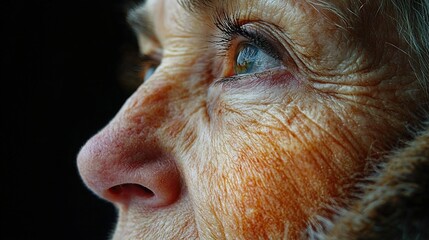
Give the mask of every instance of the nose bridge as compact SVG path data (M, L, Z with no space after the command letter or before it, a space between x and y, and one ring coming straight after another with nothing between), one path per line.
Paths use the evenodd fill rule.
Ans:
M160 147L159 136L157 136L157 131L165 120L169 119L169 110L167 109L169 105L169 93L172 88L166 84L155 84L149 86L145 86L138 89L124 104L120 110L108 125L94 137L90 141L98 142L99 147L103 149L103 154L108 154L111 156L117 156L125 162L125 159L128 159L127 163L130 164L132 160L140 156L140 160L150 161L155 158L154 154L160 151Z
M126 102L118 113L109 124L87 142L81 150L78 156L78 168L83 180L90 189L101 197L113 202L127 203L132 198L141 200L144 205L155 207L167 205L175 201L180 192L180 175L174 161L169 153L164 150L157 132L164 121L169 118L169 98L172 86L165 82L153 82L140 87Z
M157 81L155 80L151 82L143 85L129 98L112 121L121 121L121 124L132 125L136 130L141 129L142 126L155 126L160 124L162 120L167 118L170 94L172 87L167 81Z

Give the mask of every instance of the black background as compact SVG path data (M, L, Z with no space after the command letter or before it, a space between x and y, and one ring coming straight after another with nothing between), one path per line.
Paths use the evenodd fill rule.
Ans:
M113 117L130 93L123 88L118 80L118 67L121 61L121 48L132 36L125 20L125 1L77 1L2 1L1 13L2 23L1 42L1 94L2 98L1 117L2 152L1 163L2 180L1 193L1 206L2 226L0 232L0 239L107 239L114 224L116 216L115 209L108 203L98 198L85 187L79 176L76 165L76 156L81 146Z

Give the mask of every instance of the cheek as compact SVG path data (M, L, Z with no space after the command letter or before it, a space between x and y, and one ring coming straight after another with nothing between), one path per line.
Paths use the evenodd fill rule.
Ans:
M293 96L280 98L267 96L263 93L243 96L238 91L235 95L219 96L211 111L216 113L211 118L216 135L211 135L211 142L206 144L214 148L204 152L206 161L196 175L207 176L207 181L200 178L195 194L199 196L198 203L202 212L214 217L203 218L202 222L211 222L210 226L223 225L223 230L241 236L254 236L281 237L282 233L296 239L310 221L318 215L326 216L333 213L327 209L334 204L343 205L351 191L351 186L365 174L364 170L372 150L377 154L377 149L390 144L398 134L388 129L395 129L396 119L383 117L382 112L351 104L346 104L324 99L314 95ZM228 224L223 224L220 219ZM270 104L260 104L266 102Z
M229 146L230 156L223 159L229 163L222 163L223 175L223 180L216 185L225 188L218 190L230 193L223 198L224 210L220 209L217 214L227 216L236 216L230 225L235 227L231 231L250 238L255 235L269 237L276 233L280 239L282 234L287 235L292 238L297 238L300 231L305 228L308 220L319 214L324 214L326 204L330 203L331 199L343 197L343 186L353 181L345 175L361 171L361 164L353 162L358 159L348 160L353 157L349 150L343 151L330 137L308 129L300 129L301 132L295 132L290 129L281 129L264 126L244 127L243 131L230 129L229 136L224 138L226 146ZM294 128L296 124L310 124L297 115L289 127Z

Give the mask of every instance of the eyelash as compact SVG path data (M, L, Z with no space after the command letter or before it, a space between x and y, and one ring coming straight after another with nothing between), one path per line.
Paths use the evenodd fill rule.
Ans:
M214 36L215 41L210 41L218 48L218 56L225 57L229 56L232 48L236 47L236 39L240 37L246 39L241 42L246 42L256 46L277 60L282 60L281 50L275 46L274 40L267 36L268 33L256 27L250 29L242 26L251 21L246 21L240 20L238 16L229 15L226 12L220 11L215 16L214 22L216 26L221 33ZM149 56L140 56L140 74L144 73L143 69L151 66L155 63L160 63ZM224 81L240 78L237 75L224 78ZM143 79L145 77L139 76Z
M159 65L159 61L156 60L152 57L148 55L140 55L139 57L140 67L142 70L145 66L146 67L153 65Z
M265 52L276 59L281 60L282 58L279 50L275 48L271 40L267 36L266 38L266 33L255 28L251 30L243 27L244 24L240 23L239 17L234 16L230 16L225 13L221 12L216 15L215 20L215 26L220 30L222 34L215 36L216 40L212 42L219 48L219 55L223 57L227 56L229 52L233 46L233 41L238 37L243 37L249 42L260 48Z

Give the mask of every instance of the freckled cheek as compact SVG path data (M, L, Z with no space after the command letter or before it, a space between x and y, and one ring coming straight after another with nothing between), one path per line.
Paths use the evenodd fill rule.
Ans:
M236 231L248 233L250 237L266 230L268 225L275 230L283 230L285 221L290 223L290 231L295 234L305 226L305 221L317 214L325 214L324 206L332 199L341 199L347 196L356 178L363 174L369 150L375 140L387 143L394 134L383 134L390 121L387 117L367 107L344 101L329 100L319 97L313 91L300 91L302 86L298 86L293 90L281 88L268 89L255 86L246 90L230 88L222 92L215 89L208 95L214 98L208 110L211 115L211 123L216 133L215 144L210 144L215 148L212 152L227 153L219 162L228 162L222 165L222 178L212 177L212 181L219 180L216 184L210 184L220 192L229 191L222 201L229 206L216 210L227 219L230 215L239 214ZM258 228L260 222L271 223ZM220 155L214 154L212 158L217 159ZM234 209L235 213L228 212L228 209Z
M218 186L222 186L230 191L234 191L234 195L226 195L226 201L243 216L241 228L248 228L244 232L264 231L257 228L259 222L266 222L273 221L271 227L278 229L284 228L282 220L292 222L292 228L297 231L304 226L304 221L312 216L322 208L323 204L328 202L331 198L341 196L344 186L350 183L352 177L357 173L362 171L363 163L363 152L361 146L352 142L353 138L346 138L347 132L340 117L327 107L309 96L293 99L269 97L262 94L242 97L219 96L217 104L213 107L212 112L216 112L214 118L217 125L218 146L223 146L222 152L228 152L227 157L221 161L228 161L228 166L221 169L228 172L225 178L234 180L236 186L226 186L221 181ZM281 219L277 223L274 219Z
M264 137L242 133L236 133L234 138L224 137L225 147L222 151L227 151L229 157L223 158L221 165L222 173L210 176L211 182L207 187L217 193L222 192L223 196L220 203L212 203L218 216L235 227L231 231L250 238L255 235L262 236L267 232L276 233L282 233L288 224L290 237L298 237L298 233L304 228L308 219L321 212L324 203L328 202L330 198L335 196L343 183L331 177L337 174L325 163L317 163L310 149L298 144L283 146L278 141L287 141L284 136L276 136ZM214 198L208 197L205 202L209 202Z

